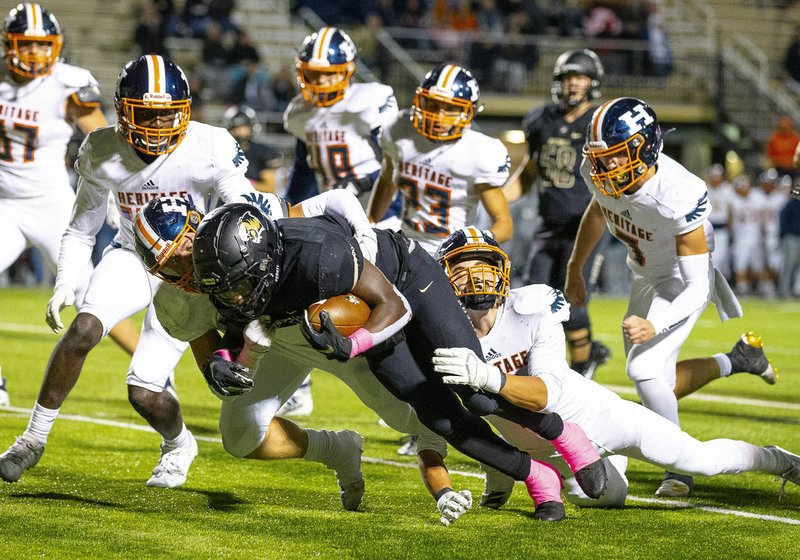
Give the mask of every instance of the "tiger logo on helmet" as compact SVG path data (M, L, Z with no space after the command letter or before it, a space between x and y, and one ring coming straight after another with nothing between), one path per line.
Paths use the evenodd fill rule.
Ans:
M602 194L617 198L624 192L629 189L651 169L656 165L662 146L662 133L655 113L652 108L643 101L630 97L612 99L599 107L593 115L587 131L586 141L583 152L591 166L590 175L594 184Z
M49 75L59 58L63 43L62 30L54 15L39 4L26 2L12 9L5 20L3 34L6 67L13 74L24 79L31 79Z
M412 105L411 117L413 126L420 134L434 141L452 141L461 137L474 118L484 107L479 104L480 92L477 81L467 68L451 64L441 64L428 72L416 90Z
M306 101L320 107L332 106L343 98L356 68L355 60L357 52L354 42L343 30L333 27L324 27L305 39L296 59L297 80L301 93Z

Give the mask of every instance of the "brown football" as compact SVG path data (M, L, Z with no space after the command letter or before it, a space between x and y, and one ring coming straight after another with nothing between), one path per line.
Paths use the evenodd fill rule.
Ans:
M312 304L308 308L309 321L314 329L319 332L321 329L319 315L323 310L327 311L334 325L343 336L349 336L364 325L370 317L371 311L369 307L363 300L352 294L345 294L326 299Z

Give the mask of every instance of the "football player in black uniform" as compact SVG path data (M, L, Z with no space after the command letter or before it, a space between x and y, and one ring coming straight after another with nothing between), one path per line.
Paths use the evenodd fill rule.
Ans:
M376 229L378 249L375 265L365 258L348 225L336 216L271 221L256 208L247 204L228 204L209 213L198 228L193 247L194 271L201 288L230 321L242 323L259 318L271 322L302 321L302 330L312 346L332 359L343 361L364 353L373 373L396 397L412 405L421 421L461 452L525 483L536 505L534 518L555 521L565 518L560 493L561 479L549 465L535 461L497 436L479 415L495 414L518 421L550 441L572 467L581 486L588 495L600 496L607 480L604 465L581 429L552 414L540 414L512 405L497 395L449 388L433 369L432 358L436 347L470 347L480 356L480 345L472 327L453 292L448 279L434 259L401 233ZM311 328L306 310L312 302L351 292L369 304L372 314L364 326L346 338L338 332L326 312L321 312L321 332ZM236 391L248 388L240 376L228 375L224 360L214 355L203 372L213 386L231 384Z
M600 96L600 85L604 75L602 63L593 51L586 49L572 49L561 54L554 65L552 91L553 103L532 110L524 118L523 127L528 145L528 154L509 182L509 200L513 200L537 184L541 224L533 239L523 284L545 284L564 290L567 265L582 216L592 197L580 173L581 155L587 128L596 105L592 101ZM593 378L597 367L610 359L610 350L598 341L592 341L590 322L586 307L573 306L569 321L564 324L572 368L588 378ZM584 275L592 286L602 263L602 253L605 243L601 242L584 270Z

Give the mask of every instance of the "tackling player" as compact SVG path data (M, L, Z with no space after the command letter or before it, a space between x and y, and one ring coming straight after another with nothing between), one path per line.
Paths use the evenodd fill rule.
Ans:
M501 142L471 129L472 119L484 108L479 102L480 92L477 82L468 69L452 64L441 64L428 72L417 88L411 108L401 112L396 120L381 131L380 144L384 152L382 169L367 210L370 221L376 223L388 208L398 190L403 194L404 203L402 231L430 254L434 254L442 239L458 228L474 224L479 204L483 204L492 222L491 229L501 243L511 238L513 227L509 206L501 188L507 181L510 161L507 150Z
M522 426L494 416L488 418L506 440L538 459L553 462L566 479L568 501L584 507L622 507L625 503L628 487L625 471L628 457L642 460L684 475L714 475L758 471L776 475L800 485L800 457L775 446L760 447L742 441L719 439L702 442L681 431L677 425L641 405L625 400L602 386L579 375L566 364L563 325L571 310L560 291L545 285L534 285L508 290L509 259L489 232L468 228L456 232L443 242L437 255L478 334L485 363L468 348L438 348L434 361L436 370L444 375L445 383L468 385L475 389L497 392L512 403L538 411L554 412L582 427L596 446L606 455L609 480L605 494L598 500L588 499L577 485L563 460L553 456L548 445ZM487 476L486 489L480 505L495 508L502 506L511 496L513 480ZM542 383L546 388L546 399L540 403L533 397L540 393Z
M247 200L267 206L272 195L257 193L244 175L248 163L237 143L226 130L190 121L190 89L184 73L176 64L158 55L145 55L128 62L120 73L116 87L117 124L91 132L83 143L75 166L80 178L71 223L62 240L56 284L47 312L48 324L57 332L64 328L59 314L65 305L72 303L94 243L94 237L106 217L108 193L113 193L122 223L117 234L93 273L88 291L78 313L50 357L29 427L0 458L0 477L13 483L39 461L60 407L79 378L86 357L115 324L148 307L140 341L127 372L128 397L132 405L163 438L160 460L146 484L171 488L183 484L197 451L197 443L183 422L178 401L164 388L187 345L165 334L150 306L159 282L145 272L134 251L132 223L138 211L152 198L171 194L188 198L201 209L212 207L220 201Z
M589 49L574 49L563 52L555 62L551 91L553 103L532 110L524 117L523 126L529 151L507 186L510 199L515 200L536 185L541 223L534 236L525 270L525 282L529 284L546 284L564 290L567 265L582 216L593 195L580 173L581 155L587 128L596 105L594 101L601 96L600 88L604 75L604 68L597 55ZM607 362L611 351L600 342L592 339L587 305L574 305L565 329L572 368L590 379L594 377L597 367ZM596 278L602 263L602 253L608 239L604 236L582 270L585 278Z
M25 2L12 9L5 20L3 30L4 58L0 75L0 234L4 241L0 249L0 274L9 268L26 248L32 246L40 250L47 266L55 275L61 238L68 225L75 196L64 164L67 147L75 125L84 135L107 124L101 106L99 86L88 70L61 62L59 57L63 41L62 30L54 15L39 4ZM123 349L132 355L139 336L130 321L115 327L109 334ZM88 285L92 262L87 261L76 284L76 299L81 301ZM0 374L0 403L8 398L3 378Z
M549 466L530 461L529 457L500 440L477 414L495 413L512 418L543 435L566 456L587 494L601 496L605 482L604 466L577 426L562 423L558 416L532 413L494 397L469 391L456 393L444 386L430 363L433 349L451 343L477 347L475 334L433 259L399 232L376 230L378 245L376 266L363 256L360 246L350 236L350 227L332 216L299 220L288 219L275 222L244 204L227 205L212 212L203 220L193 243L193 261L200 288L208 294L222 314L240 321L266 317L270 321L299 319L311 303L336 295L353 292L373 309L367 324L348 337L341 336L324 311L321 315L322 329L319 333L309 325L307 313L301 329L311 345L332 359L344 361L364 353L372 371L394 396L411 404L421 422L466 454L500 470L517 480L524 480L536 507L535 518L553 520L563 519L563 510L554 510L561 482Z
M284 129L297 138L295 163L287 194L289 202L296 203L318 193L317 185L323 190L342 188L348 189L361 199L364 205L381 169L381 150L378 144L378 135L383 126L393 121L399 111L392 87L378 83L351 83L356 67L356 46L346 32L334 27L324 27L305 39L296 59L297 77L300 93L290 103L284 113ZM398 217L402 203L398 195L387 213L379 217L382 227L399 227Z
M680 348L709 301L713 298L721 320L742 316L741 308L721 273L711 265L707 239L712 229L706 229L710 208L705 183L674 160L661 153L662 136L655 112L642 100L626 97L607 101L594 112L587 134L582 172L587 183L592 185L593 199L583 216L567 271L565 293L569 302L580 306L586 302L586 288L582 269L606 228L628 248L627 262L633 276L629 305L622 324L626 354L626 374L633 381L642 404L679 426L677 398L716 378L738 371L755 372L771 384L775 382L774 370L763 354L760 338L744 335L730 353L684 362L690 371L688 387L676 386L676 363ZM668 472L656 494L662 496L687 496L693 487L692 477Z

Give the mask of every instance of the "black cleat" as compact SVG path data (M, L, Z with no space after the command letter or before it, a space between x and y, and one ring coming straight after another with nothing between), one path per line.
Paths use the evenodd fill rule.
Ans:
M607 346L600 342L595 340L591 344L589 359L585 362L571 364L571 368L579 373L588 379L593 379L596 373L596 369L608 362L611 357L611 351Z
M762 339L753 332L749 331L741 336L731 351L727 354L731 362L731 369L732 373L750 373L760 377L769 384L775 384L777 381L777 371L766 356L764 352Z
M563 520L566 516L565 511L565 507L562 502L554 501L548 501L540 504L536 507L533 516L536 519L542 521L554 522Z
M574 473L575 478L581 488L588 497L594 499L600 498L605 492L607 481L607 473L604 461L600 459L586 466Z

